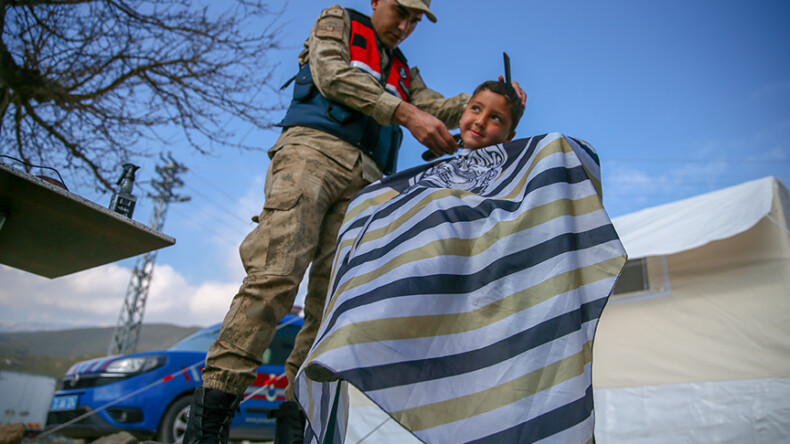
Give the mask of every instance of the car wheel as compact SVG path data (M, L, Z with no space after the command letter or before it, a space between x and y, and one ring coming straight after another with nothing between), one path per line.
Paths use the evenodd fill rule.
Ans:
M191 400L191 396L184 396L174 401L166 411L162 418L157 435L157 441L167 444L181 443L186 430Z

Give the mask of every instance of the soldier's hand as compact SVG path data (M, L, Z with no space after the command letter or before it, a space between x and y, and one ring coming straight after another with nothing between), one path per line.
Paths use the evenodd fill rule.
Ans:
M396 109L393 119L394 123L402 125L406 127L418 141L427 147L435 154L440 157L441 156L455 153L459 149L458 145L443 123L439 119L432 115L419 109L413 105L406 102L401 102Z
M511 84L514 88L521 101L522 108L525 107L527 96L526 92L524 91L516 81L511 81ZM504 77L501 75L499 75L498 79L500 82L504 82Z

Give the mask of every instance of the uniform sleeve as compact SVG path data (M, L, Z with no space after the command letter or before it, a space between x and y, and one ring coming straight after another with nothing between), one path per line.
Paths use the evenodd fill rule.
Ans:
M439 119L450 129L458 128L460 119L464 109L470 98L469 94L462 93L449 98L445 98L439 93L427 87L422 79L418 69L413 66L410 71L410 93L409 102L416 106L420 109L433 115Z
M333 5L323 11L314 25L306 45L308 50L307 59L310 64L311 74L318 89L324 97L371 116L382 125L391 124L395 109L402 100L390 94L372 77L349 65L350 57L349 45L350 19L346 11L338 5Z

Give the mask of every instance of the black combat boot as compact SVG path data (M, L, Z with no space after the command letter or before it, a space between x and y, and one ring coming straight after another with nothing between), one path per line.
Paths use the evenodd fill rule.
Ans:
M193 394L187 425L182 444L227 444L231 420L239 406L242 395L233 395L217 389L205 389L200 385Z
M276 418L275 438L274 444L304 444L305 416L296 402L292 401L285 401L280 404L277 409L269 413L269 418Z

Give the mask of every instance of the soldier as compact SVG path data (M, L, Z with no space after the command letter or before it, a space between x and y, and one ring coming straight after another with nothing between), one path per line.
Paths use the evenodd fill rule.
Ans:
M312 263L304 307L304 323L284 368L288 381L285 398L277 412L277 442L302 442L304 417L294 400L292 383L314 340L321 321L337 234L349 200L364 186L395 171L403 126L438 156L454 153L459 147L447 129L456 127L470 95L460 94L449 99L426 87L417 69L410 66L397 46L412 33L424 14L434 23L437 19L430 10L430 0L371 0L373 13L369 16L334 5L324 10L317 19L298 59L300 69L295 79L293 100L281 124L283 132L268 154L271 159L265 182L265 202L256 227L242 242L239 252L247 274L225 317L220 335L208 352L202 385L194 393L184 443L227 442L230 421L247 386L254 380L261 356L272 340L277 322L290 311L306 268Z

